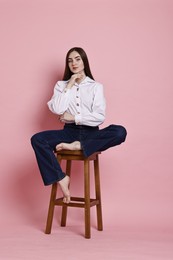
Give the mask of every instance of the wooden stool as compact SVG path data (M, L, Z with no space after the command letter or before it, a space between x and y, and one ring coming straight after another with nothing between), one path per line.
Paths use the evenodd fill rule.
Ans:
M55 153L60 164L62 160L66 160L66 174L70 176L71 170L71 164L73 160L79 160L84 162L84 197L71 197L70 203L68 204L63 203L63 198L56 198L57 190L57 183L53 183L50 199L49 209L48 212L47 221L45 233L50 235L52 225L54 210L55 206L62 206L61 226L66 226L67 210L68 207L75 207L84 208L85 216L85 238L90 238L91 236L90 213L90 209L92 206L96 206L97 214L97 227L99 231L103 230L102 216L101 199L100 179L99 172L99 159L98 159L100 152L95 153L88 157L84 157L83 152L81 151L75 151L63 150ZM90 198L90 161L94 162L95 189L95 199Z

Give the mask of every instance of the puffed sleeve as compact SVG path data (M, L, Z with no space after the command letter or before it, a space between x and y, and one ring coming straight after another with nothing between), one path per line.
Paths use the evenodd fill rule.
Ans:
M66 91L64 91L65 88L67 84L67 81L58 81L55 86L54 88L54 92L52 97L50 101L49 100L47 104L49 108L53 113L60 115L64 113L68 108L70 100L70 93L71 89L69 89Z

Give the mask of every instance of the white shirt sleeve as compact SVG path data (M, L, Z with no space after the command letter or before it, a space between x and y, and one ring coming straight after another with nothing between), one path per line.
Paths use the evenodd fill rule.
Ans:
M62 114L68 109L70 101L70 95L71 89L68 89L65 93L64 90L65 88L67 83L64 81L58 81L55 86L54 89L54 93L51 99L47 104L50 110L54 113L60 115Z

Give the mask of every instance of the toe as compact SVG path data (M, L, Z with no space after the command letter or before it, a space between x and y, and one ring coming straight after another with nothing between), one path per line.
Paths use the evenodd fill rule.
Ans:
M70 197L69 195L66 199L66 202L67 204L70 203Z

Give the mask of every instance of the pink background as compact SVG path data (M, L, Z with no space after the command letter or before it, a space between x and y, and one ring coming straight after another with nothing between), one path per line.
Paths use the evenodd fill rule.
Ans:
M23 230L33 228L37 231L44 230L49 199L50 187L44 187L41 179L30 143L30 138L34 133L47 129L55 129L59 127L56 116L50 113L46 104L52 95L55 82L62 77L66 52L72 47L79 46L85 49L89 57L91 69L96 80L104 84L107 103L107 118L102 127L106 126L112 123L124 125L127 129L128 135L126 143L103 153L100 157L104 226L112 229L145 231L158 230L165 232L173 232L173 169L172 165L173 145L173 128L172 111L173 79L172 75L173 61L173 2L168 0L71 0L67 1L53 0L14 0L0 0L0 53L1 125L0 129L1 133L0 150L1 165L0 184L1 212L0 216L1 234L16 234L16 229ZM82 192L82 176L79 172L73 175L72 192ZM69 214L69 221L72 225L79 222L82 226L82 212L71 210Z

